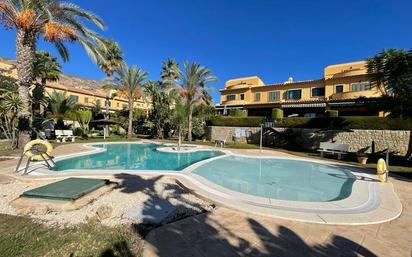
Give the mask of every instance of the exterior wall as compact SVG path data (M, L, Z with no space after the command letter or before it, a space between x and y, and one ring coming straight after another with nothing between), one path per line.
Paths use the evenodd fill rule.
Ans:
M375 143L375 152L383 151L389 148L390 152L400 155L405 156L408 150L408 145L411 138L410 131L380 130L353 130L353 132L342 132L336 133L333 137L335 143L349 144L349 152L356 152L361 149L369 146L369 153L371 150L373 140ZM289 134L302 148L309 150L314 150L318 148L320 142L331 141L332 137L330 133L314 133L319 129L307 129L295 128L291 129L283 128L273 128L276 132L271 136L270 140L264 137L264 141L274 142L275 147L282 147L286 145L286 142L282 139L282 135ZM212 143L216 139L228 135L226 142L233 143L232 139L236 129L236 127L224 127L210 126L207 130L207 137ZM252 127L243 129L248 129L252 132L252 136L249 138L241 138L238 142L247 143L259 144L260 136L260 127Z
M239 107L242 106L246 109L253 108L270 108L279 107L279 104L286 102L289 104L291 102L328 102L330 101L335 102L340 100L344 101L350 99L356 99L360 97L365 97L369 98L382 96L381 92L376 88L372 88L364 91L352 91L352 83L368 82L366 63L364 60L357 62L353 62L327 66L324 70L324 75L322 79L297 82L294 82L290 79L283 83L270 85L266 85L257 76L226 81L225 88L221 90L220 105L225 105L230 108L231 105ZM295 89L301 89L301 98L298 100L291 100L286 98L286 91ZM325 88L325 96L312 96L312 89L316 87ZM277 101L269 101L269 91L280 91L280 99ZM336 92L336 85L343 85L343 92ZM234 95L237 97L233 100L227 100L227 95ZM255 94L260 93L260 101L255 101ZM244 100L240 100L240 94L244 94ZM363 111L362 108L355 107L358 111ZM345 105L345 108L349 107Z
M50 94L55 91L58 92L65 92L69 96L78 96L78 103L86 107L91 107L95 106L97 100L100 100L100 106L104 112L104 108L105 110L106 93L100 90L87 90L76 86L84 84L97 84L101 82L90 80L84 79L76 77L69 76L62 74L60 80L56 82L51 82L47 84L45 89L46 93ZM3 61L0 57L0 71L5 75L16 78L17 76L17 72L13 60L9 60ZM115 97L114 99L110 99L111 105L109 109L112 111L118 110L122 110L124 106L128 107L128 100L120 97ZM142 98L135 101L134 107L142 110L147 111L152 107L150 101L147 101ZM66 86L61 84L70 84L70 86ZM84 101L87 97L88 102ZM110 93L116 93L115 89L114 91Z

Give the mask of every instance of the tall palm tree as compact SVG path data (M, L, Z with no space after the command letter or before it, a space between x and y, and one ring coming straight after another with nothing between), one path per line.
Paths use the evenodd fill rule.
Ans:
M108 40L104 40L105 44L105 45L100 46L98 50L101 54L103 58L101 58L97 59L97 62L100 69L105 73L107 77L111 77L114 73L116 71L121 68L121 66L123 63L123 53L119 45L116 41L110 39Z
M39 79L41 84L45 86L47 82L53 82L58 81L61 73L61 65L58 63L57 58L47 51L36 51L35 54L34 73L34 77L35 79Z
M19 147L22 147L26 142L30 140L30 129L32 118L30 104L29 89L32 84L34 74L35 52L38 37L42 36L44 40L53 43L65 62L70 58L64 42L79 42L94 61L102 57L98 50L98 46L104 45L103 39L94 31L86 27L83 22L85 20L91 22L101 29L105 27L103 21L96 15L79 7L75 4L62 2L59 0L0 0L0 22L7 28L13 28L17 30L16 43L17 77L20 97L23 103L23 107L19 113Z
M186 61L184 64L184 73L181 74L179 80L179 84L181 88L181 94L185 101L188 111L188 140L192 142L192 121L193 111L194 105L203 99L209 83L218 81L217 79L213 74L211 70L196 63L190 63Z
M98 51L102 53L103 58L99 58L97 61L99 67L106 75L109 79L114 73L116 71L120 69L123 62L123 53L118 43L113 40L109 39L110 40L105 40L105 45L100 47ZM110 116L109 115L109 107L110 99L116 96L112 92L113 87L109 84L106 84L103 88L106 94L105 105L105 120L109 120ZM109 130L109 126L105 124L105 131L108 137Z
M168 92L176 86L176 81L181 75L181 71L179 66L177 62L173 59L170 58L165 61L162 62L162 69L160 74L162 81L162 85L164 92Z
M128 99L129 118L128 119L128 132L127 136L130 137L133 135L133 122L134 102L142 96L142 89L148 76L148 73L136 66L129 67L126 63L121 68L121 69L117 71L115 75L112 79L111 82L115 88L116 88L121 92L120 94Z
M61 65L57 62L57 58L49 52L45 51L36 51L35 55L34 72L34 80L40 80L40 84L35 82L35 87L32 93L32 101L34 109L38 108L41 115L43 112L43 106L48 104L44 103L45 98L44 92L47 82L53 82L58 80L61 73Z

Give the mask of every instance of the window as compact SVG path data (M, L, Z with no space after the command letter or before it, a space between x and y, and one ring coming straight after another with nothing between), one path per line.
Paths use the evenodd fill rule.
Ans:
M312 88L312 97L326 96L325 95L325 89L324 87L320 87L318 88Z
M117 107L121 106L120 105L117 101L116 106Z
M270 93L269 91L268 97L268 101L270 102L279 101L280 99L280 91L271 91Z
M360 83L355 83L351 84L351 91L357 92L360 91L366 91L371 89L370 83L368 82L358 82Z
M89 102L89 98L88 97L84 97L84 103L88 104Z
M101 104L101 100L100 99L96 99L96 106L99 106L100 108Z
M289 100L297 100L301 99L301 91L300 89L298 90L290 90L286 92L286 99Z
M244 100L245 97L244 94L240 94L240 100Z
M343 91L343 85L336 85L335 88L335 93L342 93Z
M79 99L79 96L74 95L70 95L69 97L71 100L72 101L76 102L77 103Z
M259 92L260 93L255 93L255 99L254 97L255 102L259 102L261 98L261 93Z
M227 102L228 101L236 100L236 95L227 95L226 98Z
M128 104L122 104L122 108L125 109L129 108L128 107Z

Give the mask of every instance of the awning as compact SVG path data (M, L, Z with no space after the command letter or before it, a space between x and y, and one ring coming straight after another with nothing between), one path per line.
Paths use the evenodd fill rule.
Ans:
M226 106L222 105L224 106L220 105L222 106L215 106L215 109L218 110L224 110L225 108L228 109L242 109L245 107L243 106Z
M322 107L326 107L326 103L295 103L291 104L282 104L281 107L284 108L299 108Z

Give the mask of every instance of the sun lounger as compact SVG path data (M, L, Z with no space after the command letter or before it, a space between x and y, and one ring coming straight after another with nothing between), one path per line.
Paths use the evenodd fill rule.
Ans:
M55 130L56 140L58 142L66 142L66 140L70 140L71 142L75 142L75 140L76 136L73 135L73 131L71 130Z

